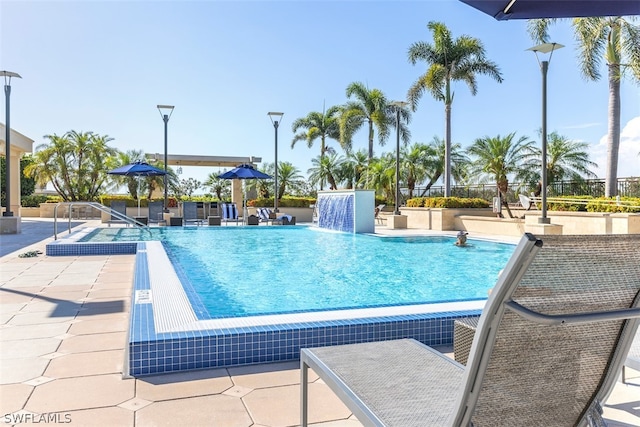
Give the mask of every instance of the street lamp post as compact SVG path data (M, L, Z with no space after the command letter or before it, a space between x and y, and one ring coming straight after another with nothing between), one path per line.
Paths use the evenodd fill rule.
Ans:
M275 181L274 204L274 212L278 213L278 127L284 113L280 112L267 112L273 124L275 133L275 172L274 177Z
M397 132L396 145L396 155L395 178L396 185L395 194L395 208L394 215L401 215L400 208L400 113L402 108L406 107L409 103L402 101L395 101L390 103L390 104L394 106L396 111L396 128Z
M167 168L168 160L167 156L168 142L168 123L169 119L173 112L174 106L170 105L156 105L159 111L164 122L164 169L165 175L163 176L164 196L164 211L165 213L169 212L168 201L168 189Z
M547 72L553 51L565 46L556 43L545 43L526 49L534 52L539 63L542 75L542 124L541 129L542 137L542 156L541 185L541 217L537 220L541 224L550 224L550 220L547 216L547 127ZM549 53L549 60L540 61L538 57L538 52L545 54Z
M6 104L5 143L5 184L6 190L5 194L6 198L5 200L6 208L2 216L12 217L13 213L11 210L11 184L10 167L11 161L10 152L11 148L10 139L10 134L11 130L10 123L10 99L11 87L10 83L12 77L21 78L20 74L8 71L0 71L0 75L4 76L5 82L4 88Z

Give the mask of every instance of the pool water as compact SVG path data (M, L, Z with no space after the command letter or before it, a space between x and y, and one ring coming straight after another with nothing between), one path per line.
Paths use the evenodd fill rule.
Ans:
M311 227L216 227L173 228L166 227L144 231L132 229L100 229L89 235L84 241L161 240L171 259L200 318L242 317L256 315L457 301L487 298L487 291L494 286L499 272L505 266L516 246L470 239L468 247L456 247L454 237L386 237L325 231Z

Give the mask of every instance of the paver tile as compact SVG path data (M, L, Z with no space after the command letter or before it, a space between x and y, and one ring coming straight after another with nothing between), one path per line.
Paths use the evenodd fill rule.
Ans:
M3 341L2 346L2 351L0 354L0 360L13 359L33 358L50 353L55 352L60 344L60 340L53 338L39 338L37 339L23 340Z
M38 325L55 323L68 322L74 319L76 314L79 312L79 307L75 308L63 308L63 312L58 315L52 315L55 311L53 313L45 312L41 312L18 314L13 317L9 323L17 326L26 325Z
M114 332L121 332L127 330L128 324L126 319L119 319L107 322L100 320L87 320L74 324L70 328L68 332L77 335L90 334Z
M237 385L253 389L283 385L299 384L300 380L299 362L286 362L278 363L227 368L235 385ZM318 378L314 372L310 371L309 381L314 381Z
M20 383L37 377L42 376L47 366L50 361L46 359L36 358L28 358L24 359L4 359L0 365L0 384L7 384Z
M107 333L86 335L79 335L70 337L64 340L60 345L58 351L66 353L78 353L98 351L124 349L126 345L126 332L115 332L111 333Z
M0 329L0 341L15 340L54 337L66 333L69 328L69 325L65 323L49 323L51 324L29 325L14 326L9 328Z
M34 387L23 384L9 384L5 385L0 385L0 416L5 414L19 411L23 408Z
M136 427L155 426L174 426L178 425L189 426L243 427L250 427L253 423L240 399L222 395L214 395L166 401L154 403L136 412Z
M105 408L101 408L73 411L67 412L71 420L70 426L97 427L113 426L122 427L133 427L135 414L131 411L120 407L107 407Z
M36 413L69 411L82 409L115 406L134 397L134 379L123 379L120 374L105 375L58 379L36 387L25 408Z
M51 361L44 375L56 378L63 378L118 373L122 373L124 359L122 350L110 350L84 353L68 354L57 358Z
M181 398L192 396L216 394L221 393L234 385L224 369L215 369L213 370L190 371L181 373L165 374L137 379L136 388L136 396L151 401L158 401Z
M252 418L257 423L277 427L285 427L298 425L300 420L300 385L295 385L284 386L255 390L242 398L247 407ZM313 383L309 385L309 422L315 423L348 418L352 414L346 407L325 384Z

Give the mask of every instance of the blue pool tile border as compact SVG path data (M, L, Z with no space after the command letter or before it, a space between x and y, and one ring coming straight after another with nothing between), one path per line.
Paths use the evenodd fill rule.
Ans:
M352 319L320 321L258 326L185 331L164 333L156 331L154 324L153 294L148 301L140 298L141 293L151 290L146 242L107 242L103 243L73 242L62 240L47 244L46 253L50 256L135 254L135 263L128 345L127 374L135 377L188 370L229 367L263 363L299 360L300 348L315 347L407 338L413 338L429 346L450 345L453 341L453 324L455 319L480 315L482 310L465 310Z

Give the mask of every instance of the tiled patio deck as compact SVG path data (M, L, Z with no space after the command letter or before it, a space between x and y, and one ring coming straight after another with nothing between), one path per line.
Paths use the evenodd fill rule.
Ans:
M34 424L44 414L51 419L76 425L125 426L188 425L197 426L296 426L299 421L299 372L297 363L284 363L163 375L138 379L122 379L122 371L133 270L134 255L18 258L18 254L30 250L44 251L46 240L23 247L13 241L22 239L30 244L36 228L43 238L51 234L38 220L24 220L22 236L1 237L2 246L10 244L17 250L0 258L0 413L5 424ZM359 426L358 422L328 388L317 379L310 387L311 399L310 417L316 426ZM640 372L627 385L619 383L604 409L611 426L640 426ZM24 226L31 221L38 227Z

